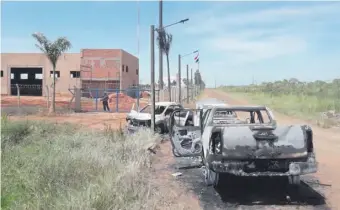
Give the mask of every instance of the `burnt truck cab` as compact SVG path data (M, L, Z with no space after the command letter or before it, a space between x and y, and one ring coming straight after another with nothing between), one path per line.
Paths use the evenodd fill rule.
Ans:
M202 110L202 114L204 115L204 114L207 110L213 108L211 107L220 106L218 107L225 106L229 106L224 102L215 98L204 98L206 99L202 99L196 102L196 109L198 110ZM199 125L200 123L200 118L197 116L196 115L195 125Z
M170 137L173 148L173 152L176 157L188 157L201 156L203 164L206 184L216 186L220 184L220 173L227 173L239 176L287 176L290 184L296 185L300 185L300 176L303 175L317 172L317 165L313 145L313 135L312 128L307 125L278 125L271 110L264 106L215 106L208 108L203 114L203 110L178 110L171 114L170 121ZM188 126L184 126L180 125L174 120L176 116L180 116L179 112L186 112L184 111L192 112L198 117L194 118L194 125Z

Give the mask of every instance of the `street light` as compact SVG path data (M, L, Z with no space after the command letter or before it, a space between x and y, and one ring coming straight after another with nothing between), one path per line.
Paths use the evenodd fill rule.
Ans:
M178 68L179 84L179 91L178 98L180 104L181 102L181 58L191 55L195 53L198 53L199 51L200 50L195 50L195 51L182 55L179 54L178 57ZM188 91L189 87L187 85L187 94L189 90ZM187 76L188 74L188 65L187 67ZM189 104L188 100L187 98L187 101ZM189 79L188 77L187 79Z
M187 18L182 20L181 20L177 22L164 26L163 29L169 27L180 23L184 24L185 22L189 21L189 18Z
M160 52L159 59L159 76L160 88L163 88L163 59L162 54L163 56L162 51L163 51L161 47L161 45L159 45L159 54ZM183 24L188 21L189 21L189 18L185 18L187 19L183 19L177 22L167 25L163 27L157 28L155 28L155 31L159 32L157 33L159 34L163 32L165 28L171 27L171 26L182 23Z
M154 131L155 131L155 81L155 56L154 37L154 33L155 31L159 33L160 32L164 30L164 28L166 28L180 23L184 23L188 21L189 19L190 18L186 18L177 22L167 25L159 29L160 28L155 28L154 24L150 26L150 48L151 66L150 64L151 70L151 130ZM161 81L162 83L163 81L163 77ZM159 48L160 50L162 49L160 48Z

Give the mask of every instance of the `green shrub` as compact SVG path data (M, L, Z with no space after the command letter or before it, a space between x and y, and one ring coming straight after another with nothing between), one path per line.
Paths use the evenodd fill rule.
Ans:
M148 145L155 144L158 138L145 129L127 138L118 133L108 129L104 132L97 132L67 124L58 125L44 122L20 121L11 121L3 118L1 128L2 157L1 192L1 209L47 209L51 210L70 209L79 209L83 210L92 209L102 210L113 209L154 209L156 205L160 206L164 203L168 196L156 191L157 188L150 183L151 175L150 168L151 158L147 150Z
M288 115L292 115L302 117L309 119L315 119L319 118L321 112L326 112L333 109L336 112L340 112L340 79L335 79L330 82L319 81L311 82L302 82L295 79L291 79L289 80L285 80L259 84L260 85L238 86L228 86L222 87L222 90L232 93L235 93L240 96L248 98L252 102L259 104L267 105L277 111Z

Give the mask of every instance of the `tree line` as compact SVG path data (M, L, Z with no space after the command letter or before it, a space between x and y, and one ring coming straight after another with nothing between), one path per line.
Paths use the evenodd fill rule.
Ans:
M329 101L329 108L333 108L340 111L340 78L337 78L330 81L326 81L318 80L312 82L308 82L300 81L295 78L290 79L286 79L272 82L264 82L258 85L254 84L245 86L224 86L225 89L236 92L249 93L254 93L252 94L261 93L265 94L270 97L293 96L300 97L301 99L307 97L311 98L315 98L320 101Z

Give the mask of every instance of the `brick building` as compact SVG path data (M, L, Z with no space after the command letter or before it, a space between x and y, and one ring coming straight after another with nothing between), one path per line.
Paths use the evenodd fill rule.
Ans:
M61 56L57 64L56 71L57 78L56 87L56 93L61 95L69 93L69 88L78 87L108 89L124 89L138 84L139 78L139 62L138 58L121 49L82 49L80 53L66 53ZM53 79L52 72L53 68L46 56L42 53L1 53L1 95L16 95L16 84L19 84L21 95L46 95L46 86L51 86Z

